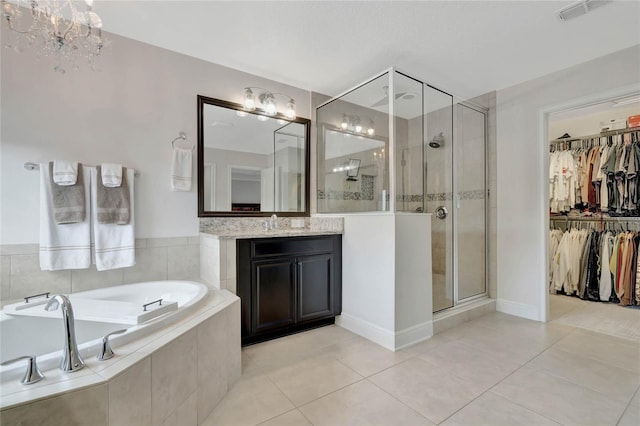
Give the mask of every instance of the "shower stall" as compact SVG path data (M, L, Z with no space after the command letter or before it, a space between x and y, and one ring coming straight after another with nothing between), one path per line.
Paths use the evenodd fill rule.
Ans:
M487 295L487 241L486 110L470 102L465 102L410 75L392 68L349 91L317 107L317 213L350 214L369 214L385 212L398 215L431 213L432 311L438 312ZM424 262L424 259L416 258L410 262Z

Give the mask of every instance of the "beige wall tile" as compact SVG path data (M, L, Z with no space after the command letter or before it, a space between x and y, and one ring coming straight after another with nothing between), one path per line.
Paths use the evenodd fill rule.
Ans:
M226 394L228 389L227 358L227 318L223 312L205 321L197 327L197 353L198 385L197 400L198 422L201 423L214 409Z
M228 378L227 376L228 388L231 389L238 381L242 373L241 331L241 300L236 300L231 306L226 309L227 323L227 368Z
M167 249L164 247L156 248L144 248L136 250L136 265L129 268L124 268L124 275L123 280L125 284L167 279Z
M126 370L126 371L109 382L109 426L115 426L120 425L124 426L131 425L142 426L151 424L151 357L146 357L135 365Z
M197 384L196 329L192 329L159 350L152 354L152 367L151 378L152 388L152 424L160 424L184 402L185 398L195 392Z
M30 254L39 254L39 245L35 244L4 244L0 246L0 255L7 255Z
M124 268L105 271L97 271L94 264L89 269L75 270L71 270L71 292L77 292L91 290L123 284Z
M216 287L220 288L220 253L219 240L214 240L210 238L203 238L200 247L200 278L207 283Z
M84 425L99 426L108 424L108 386L103 384L74 392L5 410L0 413L0 424L7 425L36 425L49 426L72 425Z
M161 424L164 426L195 426L198 424L197 419L197 392L194 392Z
M226 262L227 256L228 240L220 240L219 245L219 276L220 280L225 280L227 276L227 260Z
M47 291L54 293L67 293L71 292L71 270L59 271L41 271L39 264L39 257L36 253L35 255L15 255L11 256L11 287L10 298L15 299Z
M237 275L237 271L236 260L237 251L236 240L227 240L226 257L226 279L235 279Z
M186 246L173 246L167 248L167 261L168 279L185 280L200 280L200 247L196 245L188 245Z
M11 296L10 293L11 288L10 285L11 271L11 267L10 256L0 256L0 300L4 301L9 300Z
M151 238L147 239L147 248L158 247L182 246L188 244L188 240L187 237L174 237L170 238Z

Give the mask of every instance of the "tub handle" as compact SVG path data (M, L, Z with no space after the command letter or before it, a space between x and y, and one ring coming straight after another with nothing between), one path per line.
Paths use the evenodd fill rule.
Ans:
M147 307L156 303L158 303L159 306L162 306L162 303L163 299L161 298L159 299L142 305L143 309L143 311L147 312Z
M113 358L114 354L109 342L109 337L116 334L121 334L127 331L127 329L121 329L112 332L108 334L103 337L101 350L97 356L97 360L104 361Z
M46 293L42 293L25 297L24 296L25 303L29 303L29 300L35 298L45 296L48 300L50 293L51 292L44 292Z
M22 384L27 385L33 384L38 382L44 378L44 376L38 368L35 355L26 355L2 362L0 365L4 366L19 361L27 359L28 361L27 365L27 369L21 381Z

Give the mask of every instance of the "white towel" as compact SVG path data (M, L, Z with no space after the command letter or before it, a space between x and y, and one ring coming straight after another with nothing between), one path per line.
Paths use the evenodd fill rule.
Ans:
M77 180L78 166L78 161L73 162L60 160L54 160L53 165L53 182L61 186L66 186L75 185Z
M64 224L56 224L54 217L53 201L51 185L51 171L48 163L42 163L40 167L40 243L39 256L41 269L50 271L66 269L81 269L88 268L91 263L91 236L90 215L86 214L83 222ZM89 189L90 175L88 168L83 167L83 173L86 211L89 210L90 193Z
M101 174L103 185L111 188L116 187L120 187L122 179L123 166L120 164L107 163L103 163L101 166Z
M97 170L94 166L91 170L91 203L92 231L94 250L94 262L98 271L127 267L135 265L135 240L134 217L134 181L135 171L127 167L127 174L126 176L130 193L130 218L129 223L125 225L111 224L99 224L97 218Z
M176 147L173 152L173 156L171 170L171 187L173 191L191 191L192 169L192 150L188 149L182 149Z

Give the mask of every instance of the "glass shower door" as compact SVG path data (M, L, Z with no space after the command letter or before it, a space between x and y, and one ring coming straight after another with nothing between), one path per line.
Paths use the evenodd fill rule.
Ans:
M455 196L456 212L456 228L457 254L456 264L457 276L457 301L461 301L481 295L486 294L486 270L485 266L486 246L486 197L485 112L472 106L460 103L456 105L455 114L456 143L455 148L455 178L457 191Z
M425 177L426 211L432 214L432 258L433 312L453 307L455 298L454 291L453 258L454 248L453 221L454 216L453 207L453 131L453 96L424 84L423 89L425 139L424 148L424 154L426 169Z

